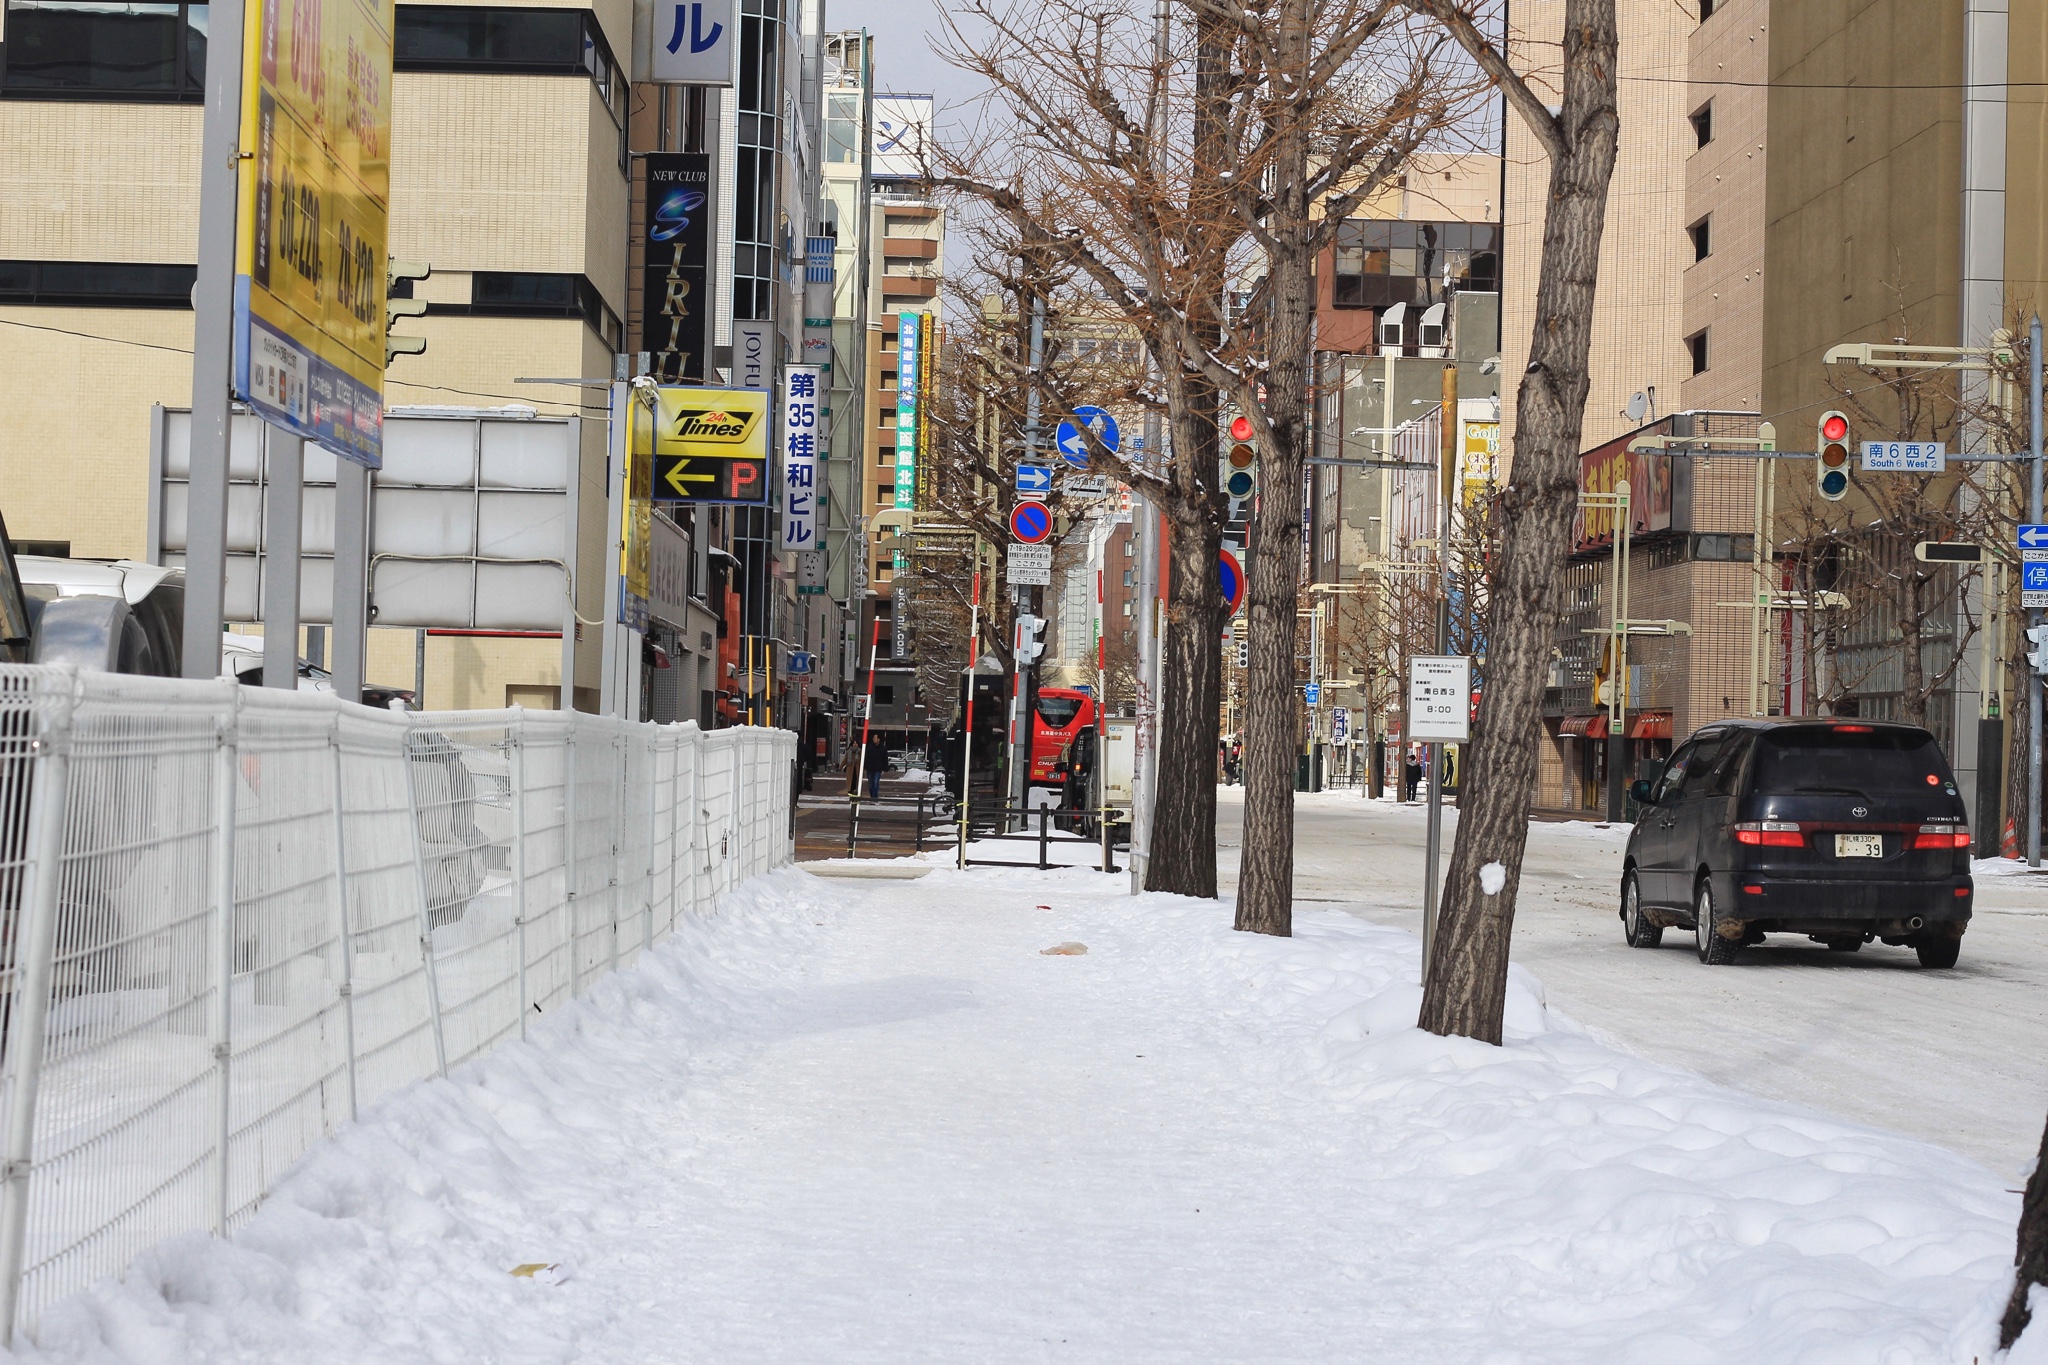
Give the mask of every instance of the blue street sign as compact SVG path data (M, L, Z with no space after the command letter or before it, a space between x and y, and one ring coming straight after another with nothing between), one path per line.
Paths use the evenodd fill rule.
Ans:
M2024 549L2048 547L2048 525L2036 524L2020 524L2017 529L2017 544Z
M1120 431L1113 416L1100 407L1083 405L1074 409L1074 415L1110 452L1117 452L1120 444ZM1083 468L1087 467L1090 447L1082 429L1070 421L1063 420L1056 430L1056 445L1063 459L1069 464Z
M809 652L792 652L789 658L788 672L792 675L809 675L812 671L813 657Z
M1307 704L1313 706L1319 704L1320 685L1314 681L1305 685L1305 699Z
M2022 577L2021 588L2023 592L2048 592L2048 562L2027 562L2022 564Z
M1053 472L1050 467L1035 465L1021 465L1016 468L1015 485L1018 492L1028 494L1046 494L1051 490Z

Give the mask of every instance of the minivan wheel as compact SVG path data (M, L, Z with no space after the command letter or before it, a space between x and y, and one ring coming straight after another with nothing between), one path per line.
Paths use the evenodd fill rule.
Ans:
M1651 949L1660 946L1663 931L1662 927L1648 922L1642 915L1638 880L1635 872L1631 871L1625 875L1622 892L1625 938L1628 945L1635 948Z
M1960 938L1943 937L1939 939L1917 941L1914 945L1920 966L1927 969L1944 969L1954 967L1958 961L1960 948Z
M1702 878L1696 893L1695 910L1695 927L1698 955L1701 962L1708 965L1729 965L1735 961L1739 945L1717 932L1717 920L1711 882L1709 878Z

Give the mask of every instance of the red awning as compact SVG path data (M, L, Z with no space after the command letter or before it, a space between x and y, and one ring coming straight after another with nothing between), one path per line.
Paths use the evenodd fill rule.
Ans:
M1671 739L1673 718L1670 712L1646 712L1637 715L1630 720L1629 735L1630 739Z
M1584 738L1590 725L1601 717L1594 715L1583 716L1567 716L1562 721L1559 732L1560 737L1569 738Z
M1598 740L1606 738L1609 733L1609 718L1605 713L1592 717L1585 732L1585 738L1589 740Z

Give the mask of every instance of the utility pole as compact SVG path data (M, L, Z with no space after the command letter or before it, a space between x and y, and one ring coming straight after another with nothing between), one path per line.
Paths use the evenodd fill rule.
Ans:
M232 402L232 365L242 110L244 0L217 0L212 9L201 144L201 175L194 333L189 500L181 669L185 678L210 679L219 673L225 610L225 565Z
M1013 657L1014 675L1011 718L1013 769L1010 781L1011 804L1021 811L1028 799L1035 724L1036 665ZM1044 300L1038 282L1034 282L1028 360L1029 382L1024 435L1026 463L1035 463L1040 439L1041 419L1040 372L1043 360L1044 328ZM1041 618L1041 589L1035 586L1019 591L1018 606L1035 618ZM1007 819L1003 828L1012 828Z
M2029 521L2039 525L2043 512L2043 327L2038 313L2031 317L2029 330L2030 428L2030 468ZM2041 674L2028 668L2029 752L2027 783L2028 828L2025 848L2030 868L2039 868L2041 860L2041 818L2043 691ZM2038 608L2028 610L2029 626L2040 626L2043 614Z

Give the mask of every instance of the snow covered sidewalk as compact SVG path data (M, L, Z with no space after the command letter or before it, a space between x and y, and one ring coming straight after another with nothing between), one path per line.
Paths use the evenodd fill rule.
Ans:
M230 1245L194 1238L158 1249L126 1278L53 1312L27 1359L88 1362L1118 1362L1851 1362L1986 1361L2019 1202L1988 1171L1942 1149L1737 1094L1615 1051L1545 1011L1535 982L1517 972L1505 1049L1418 1033L1415 939L1335 913L1300 911L1291 941L1232 934L1226 905L1120 895L1121 876L935 870L915 882L830 883L793 868L755 880L619 977L478 1064L399 1096L311 1156ZM508 1273L532 1262L564 1266L560 1284Z

